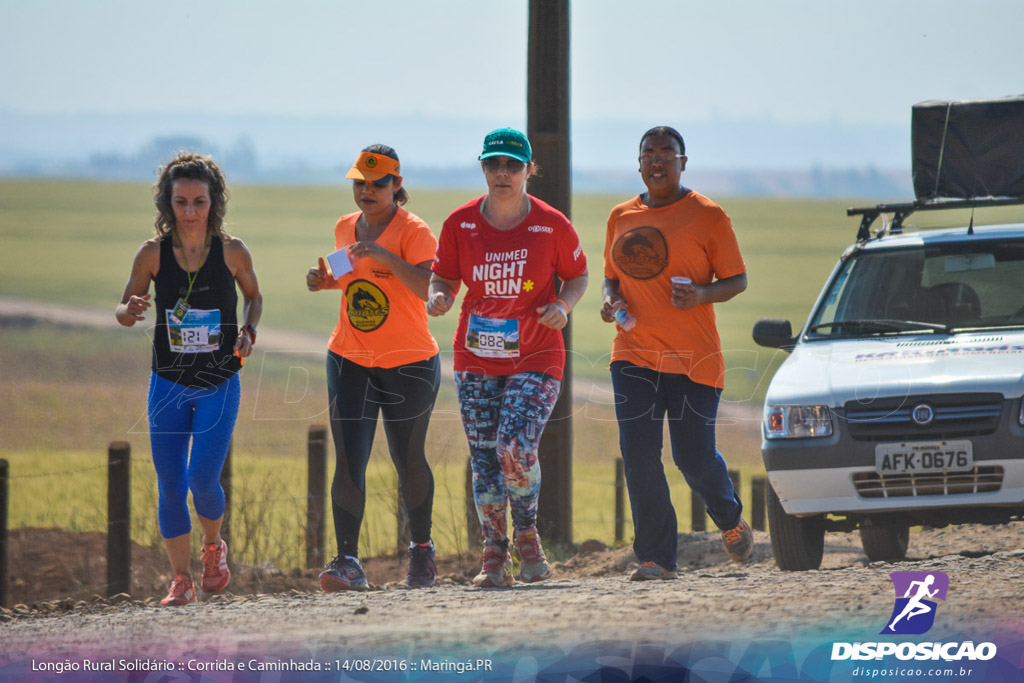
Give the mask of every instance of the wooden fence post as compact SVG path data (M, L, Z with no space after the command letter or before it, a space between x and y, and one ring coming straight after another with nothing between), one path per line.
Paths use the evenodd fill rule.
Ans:
M308 472L307 495L307 512L305 536L306 554L306 568L317 568L325 565L325 532L326 470L327 428L322 425L310 425L308 432Z
M132 555L130 531L131 501L130 479L131 469L131 449L129 442L119 441L108 444L108 519L107 542L107 597L122 593L131 593L131 559Z
M233 441L230 441L228 447L226 457L220 475L220 483L224 492L225 500L225 508L220 532L222 539L227 543L230 539L230 533L232 490L232 459Z
M396 520L397 524L396 535L396 551L400 554L406 552L411 542L411 534L409 523L408 511L406 507L401 489L398 485L396 475Z
M9 476L9 462L5 459L0 459L0 607L7 607L8 575L8 549L9 545L8 522Z
M750 515L752 528L756 530L765 531L766 527L767 478L762 476L757 476L752 478L752 507Z
M696 492L691 489L691 523L692 531L697 532L706 530L706 506L702 498Z
M465 487L465 500L467 531L467 549L471 552L477 551L482 547L483 541L483 537L479 519L477 514L475 500L473 492L473 473L471 463L468 458L466 462Z
M624 541L625 509L625 481L624 462L622 458L618 457L615 462L615 509L614 538L617 543Z

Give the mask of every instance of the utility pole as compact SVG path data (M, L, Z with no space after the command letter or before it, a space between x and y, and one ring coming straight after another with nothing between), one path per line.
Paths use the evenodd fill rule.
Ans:
M527 132L536 162L541 166L542 175L530 181L530 193L570 216L571 201L570 124L570 17L568 0L529 0ZM565 371L560 395L540 442L539 457L543 478L539 501L538 526L543 539L565 546L572 543L572 353L571 322L562 330L566 351Z

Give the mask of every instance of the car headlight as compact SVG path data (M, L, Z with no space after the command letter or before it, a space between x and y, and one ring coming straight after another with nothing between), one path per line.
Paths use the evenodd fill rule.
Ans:
M832 435L833 429L830 410L827 406L821 405L795 406L769 406L765 407L764 422L764 432L767 439L826 437Z

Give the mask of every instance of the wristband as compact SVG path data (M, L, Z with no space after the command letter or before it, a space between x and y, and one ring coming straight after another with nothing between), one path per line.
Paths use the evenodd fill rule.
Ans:
M257 334L255 328L248 324L246 324L241 328L240 332L245 332L249 334L251 339L251 344L254 345L256 341Z
M565 301L559 298L555 299L555 303L560 303L565 309L565 313L566 317L568 317L570 310L569 306L567 305Z

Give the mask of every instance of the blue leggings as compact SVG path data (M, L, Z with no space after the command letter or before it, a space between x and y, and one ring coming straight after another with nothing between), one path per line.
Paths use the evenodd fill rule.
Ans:
M152 374L148 400L150 440L158 484L158 515L161 534L165 538L173 538L191 532L191 520L188 507L188 492L191 488L196 512L205 519L217 520L225 513L225 495L220 483L220 476L230 443L239 407L240 383L237 375L213 387L193 388L180 385ZM191 440L191 457L188 451Z
M720 389L694 382L686 375L660 372L623 361L614 361L611 367L621 448L634 525L634 551L640 562L653 561L666 568L675 568L678 548L677 519L662 462L663 426L667 418L673 460L692 490L701 496L714 523L723 531L738 525L742 512L742 505L729 477L726 462L716 447L715 432Z

